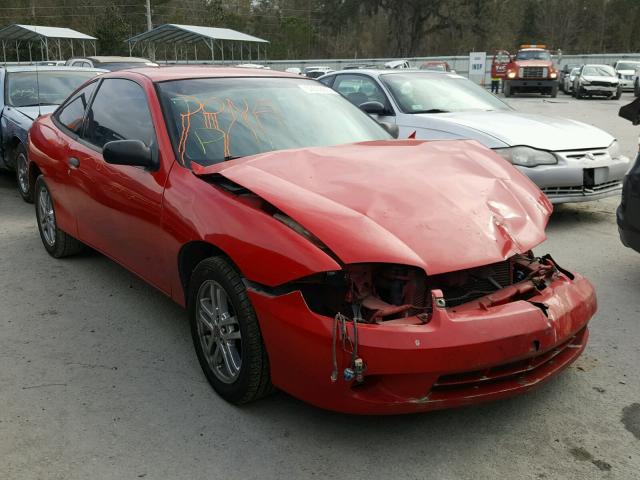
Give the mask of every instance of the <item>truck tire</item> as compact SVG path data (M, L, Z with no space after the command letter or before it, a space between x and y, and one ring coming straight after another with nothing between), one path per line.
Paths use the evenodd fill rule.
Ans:
M551 88L551 90L550 94L552 98L556 98L558 93L558 88L559 88L557 84Z
M509 82L504 82L504 96L508 98L509 97L511 97L511 87Z

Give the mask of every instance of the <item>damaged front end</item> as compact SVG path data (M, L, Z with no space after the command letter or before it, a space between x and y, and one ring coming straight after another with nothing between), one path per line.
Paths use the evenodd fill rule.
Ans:
M549 256L537 258L530 252L524 255L516 255L502 262L464 270L430 276L417 267L383 264L361 264L347 265L341 271L316 274L292 283L289 287L300 290L309 308L316 313L332 317L338 314L350 316L354 310L360 313L357 321L366 323L397 322L423 324L428 322L432 316L434 303L440 307L448 307L456 311L456 306L462 309L474 306L486 308L516 300L527 300L546 288L560 270Z
M494 264L430 276L417 267L377 263L345 265L342 270L315 274L272 290L248 282L250 294L260 312L261 326L268 344L272 363L290 365L285 376L275 376L274 381L293 394L319 406L355 413L399 413L464 405L512 395L529 389L568 366L584 349L588 335L586 324L597 308L592 286L586 280L559 267L550 256L537 257L528 251ZM284 360L281 355L285 348L289 352Z

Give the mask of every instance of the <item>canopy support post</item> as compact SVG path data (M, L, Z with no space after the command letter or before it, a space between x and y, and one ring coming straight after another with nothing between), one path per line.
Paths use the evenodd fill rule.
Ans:
M18 41L16 41L16 52L18 64L20 62L19 49L20 42Z
M85 41L82 41L81 43L82 47L83 57L86 57Z
M48 41L47 37L44 38L46 53L46 61L49 61L49 54Z
M6 56L6 49L5 42L6 41L2 40L2 47L4 63L5 64L7 63Z
M74 56L73 39L70 39L71 56L71 57L75 57Z
M29 60L30 63L32 63L32 43L30 42L28 42Z
M58 52L58 60L62 60L62 56L61 41L60 39L57 40Z

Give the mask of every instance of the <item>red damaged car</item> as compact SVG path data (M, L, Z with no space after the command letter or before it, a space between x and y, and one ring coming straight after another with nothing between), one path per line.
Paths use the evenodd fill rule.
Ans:
M550 256L536 256L530 250L542 242L552 206L536 186L495 153L472 141L439 141L393 140L384 129L332 90L312 80L271 71L239 69L171 68L114 72L81 86L53 115L37 119L29 135L30 174L36 178L36 220L45 249L55 258L70 255L86 244L125 266L188 309L195 348L206 377L222 398L238 404L257 399L276 387L312 404L328 409L361 414L403 413L466 405L524 392L563 370L583 352L588 338L587 324L597 308L594 290L587 280L558 266Z

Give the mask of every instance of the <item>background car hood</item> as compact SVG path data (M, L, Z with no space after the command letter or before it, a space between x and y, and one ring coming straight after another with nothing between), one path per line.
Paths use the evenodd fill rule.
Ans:
M617 70L618 75L619 74L626 75L635 75L635 70Z
M446 124L461 125L482 132L500 140L509 146L524 145L539 149L555 151L597 148L606 148L614 141L614 137L600 129L583 123L563 118L521 113L509 110L503 111L469 111L440 114L419 114L414 116L423 118L424 125L415 125L443 130L447 129Z
M273 152L193 170L199 176L217 173L250 190L291 217L315 235L345 263L378 262L418 266L430 274L448 272L501 261L517 253L526 252L546 239L544 231L552 207L540 190L528 179L495 153L474 141L424 141L406 140L373 142L339 146Z
M33 120L34 120L40 115L49 114L53 112L59 105L47 105L39 107L38 106L22 107L10 107L22 113Z

